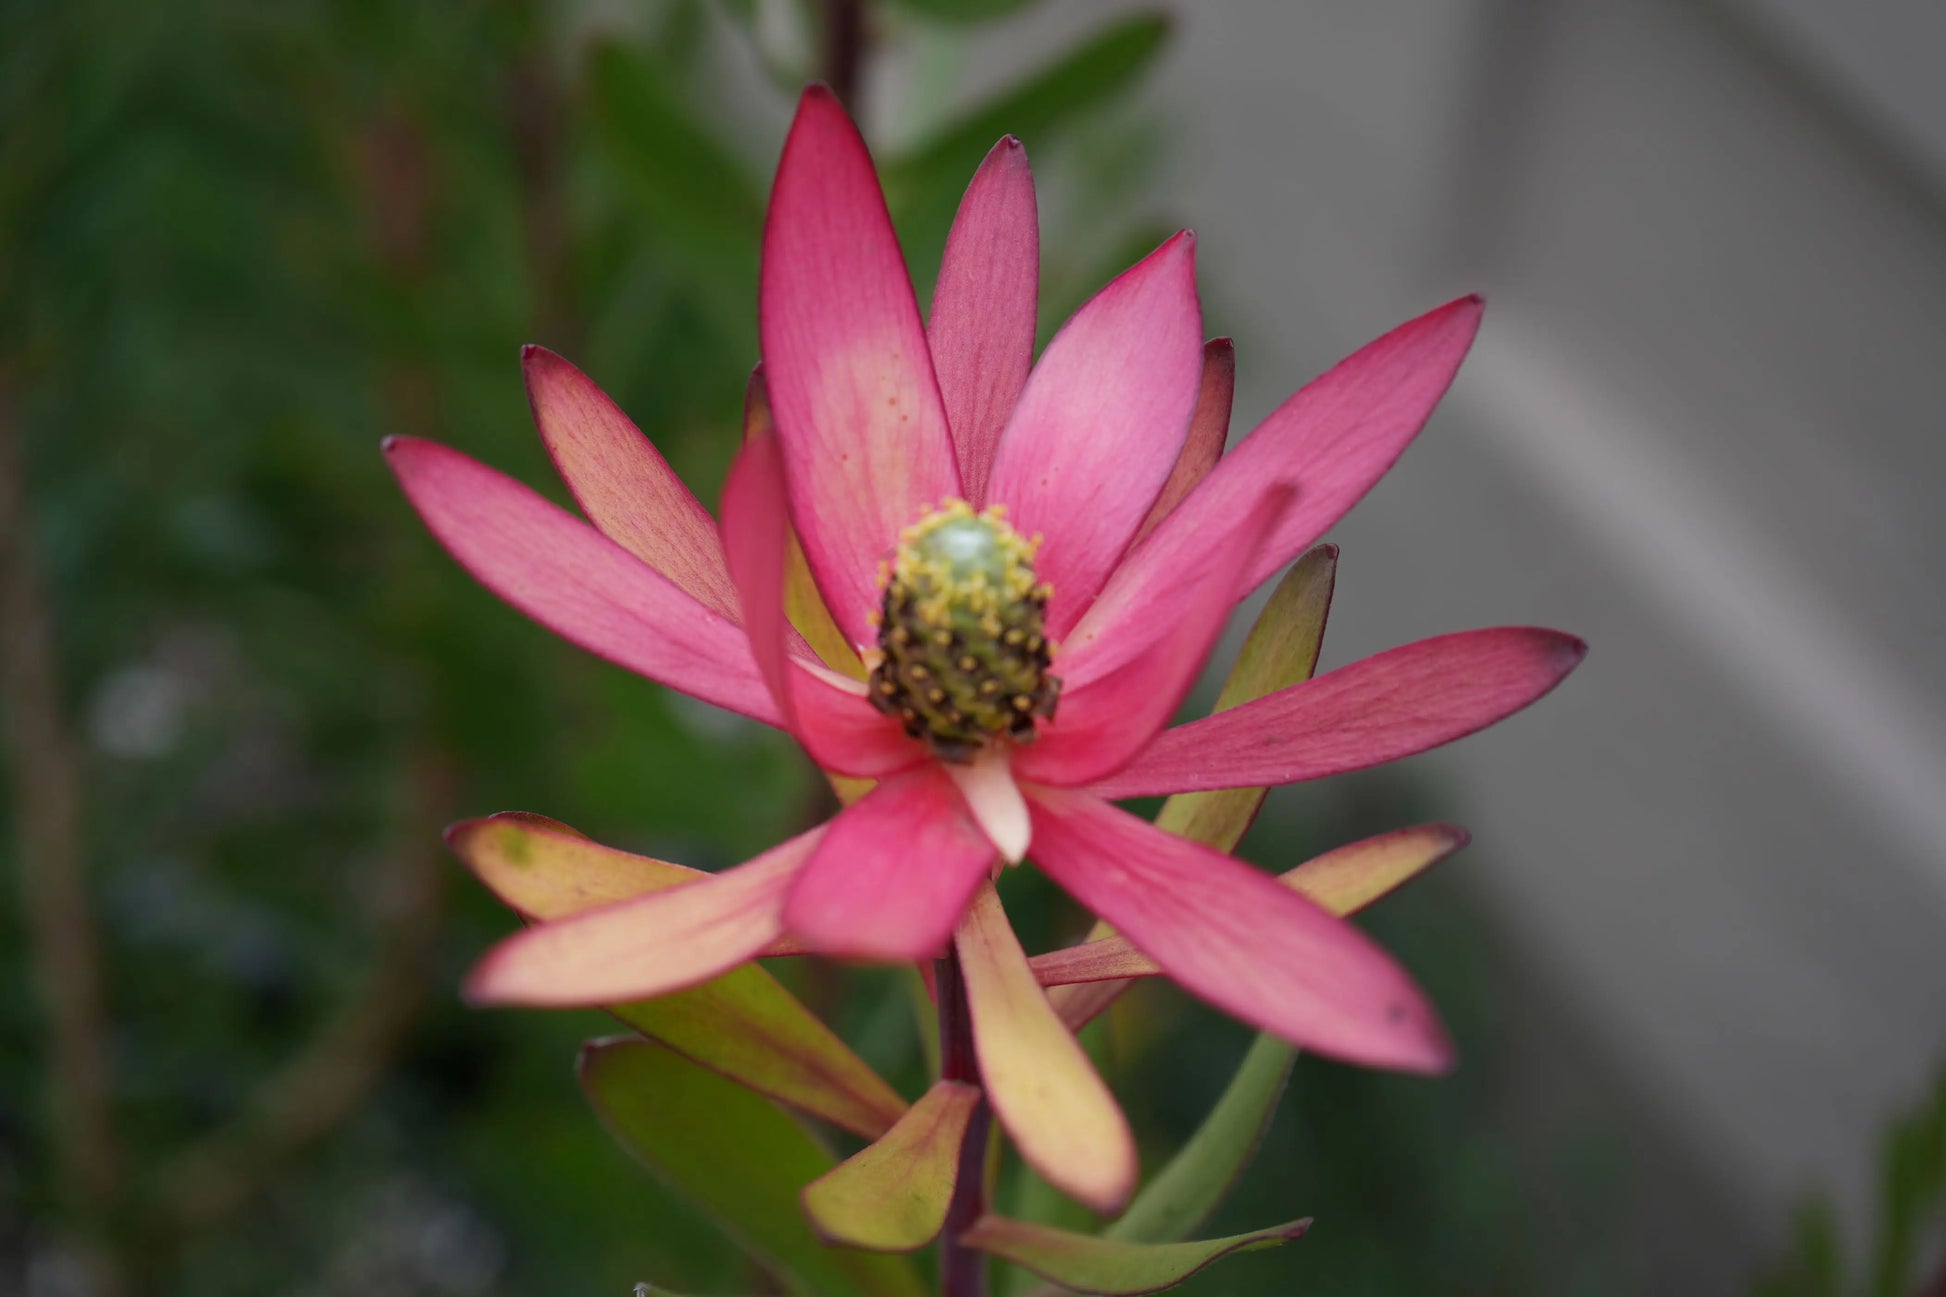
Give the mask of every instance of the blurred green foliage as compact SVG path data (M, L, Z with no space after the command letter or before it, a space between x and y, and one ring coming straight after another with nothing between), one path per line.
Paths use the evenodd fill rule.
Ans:
M650 1276L686 1291L752 1292L757 1272L700 1215L615 1148L578 1093L571 1066L581 1039L614 1029L600 1014L476 1014L451 994L469 960L513 924L438 849L441 821L511 807L545 811L607 842L712 868L741 859L821 812L824 794L785 739L685 702L569 648L481 592L438 551L400 499L376 449L388 432L446 440L562 500L528 420L516 348L540 341L587 368L712 504L736 436L754 340L755 267L766 179L796 85L817 70L819 5L685 2L581 7L499 3L0 0L0 434L18 438L61 679L52 705L75 737L89 880L108 961L109 1055L125 1180L103 1222L135 1291L182 1295L616 1293ZM1218 1233L1311 1212L1313 1236L1192 1281L1194 1292L1615 1293L1628 1285L1600 1207L1615 1191L1612 1159L1537 1182L1492 1133L1495 966L1458 895L1435 881L1374 923L1436 989L1476 1065L1439 1086L1301 1062L1281 1119ZM1169 33L1162 18L1138 13L1027 69L993 100L923 113L938 124L884 166L923 295L961 187L998 134L1021 135L1043 169L1085 176L1086 201L1046 237L1049 322L1168 231L1147 199L1140 146L1109 138ZM45 1110L44 1030L23 958L0 962L0 1261L57 1293L74 1213L60 1198ZM1153 1168L1198 1123L1244 1050L1243 1030L1148 987L1117 1009L1099 1043ZM797 989L910 1095L924 1067L903 982L885 971L796 969ZM1268 816L1250 850L1277 863L1442 809L1390 783L1303 793L1304 827ZM336 1025L370 1030L371 1078L304 1139L262 1097ZM866 14L874 42L953 42L1027 0L889 0ZM1023 873L1007 885L1030 946L1074 935L1075 916L1043 881ZM200 1155L245 1175L234 1204L216 1201ZM10 953L27 944L11 889L3 922ZM1553 1242L1536 1244L1535 1202L1546 1198ZM14 787L37 757L12 755ZM326 1115L301 1088L294 1110Z

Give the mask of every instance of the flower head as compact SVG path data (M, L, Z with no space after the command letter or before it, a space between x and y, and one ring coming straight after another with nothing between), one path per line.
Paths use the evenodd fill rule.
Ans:
M1203 343L1190 233L1176 235L1085 303L1034 361L1038 260L1034 190L1023 149L1003 139L974 176L949 239L929 320L922 321L865 146L832 95L815 86L804 95L782 155L765 230L760 302L763 363L745 444L725 486L719 527L615 406L566 361L530 348L526 369L540 431L592 528L473 460L428 443L395 439L387 449L408 494L440 540L492 590L574 642L665 684L790 732L829 774L872 783L831 821L726 874L525 931L484 960L469 989L481 1001L566 1005L641 998L702 981L780 941L840 956L923 960L954 939L981 947L990 978L988 1005L1016 1003L1025 956L995 933L983 892L999 860L1035 862L1179 982L1233 1014L1313 1050L1376 1066L1437 1070L1450 1052L1431 1005L1390 957L1357 931L1262 873L1117 810L1116 797L1287 783L1371 765L1453 740L1528 704L1580 660L1579 640L1527 627L1474 632L1412 644L1174 730L1165 730L1237 602L1331 527L1391 465L1445 391L1478 326L1480 302L1463 298L1400 327L1300 391L1224 457L1231 374L1228 343ZM818 634L791 579L795 543L836 636Z

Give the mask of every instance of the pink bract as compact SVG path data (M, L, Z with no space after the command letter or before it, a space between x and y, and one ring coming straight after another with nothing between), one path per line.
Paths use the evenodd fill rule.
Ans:
M1584 646L1567 634L1524 627L1471 631L1398 648L1200 722L1166 729L1237 601L1329 530L1395 461L1447 389L1481 321L1477 297L1450 302L1388 333L1299 391L1224 456L1234 359L1226 341L1205 345L1194 279L1195 238L1181 232L1097 293L1033 360L1038 258L1034 188L1023 148L1003 139L973 178L950 236L929 323L922 319L865 144L828 90L806 91L779 164L763 245L760 334L774 429L753 434L732 471L717 524L618 408L567 361L531 347L524 358L535 416L558 469L593 526L455 451L409 438L387 442L387 455L409 498L443 545L489 589L566 638L632 671L791 733L826 772L877 782L829 824L733 871L522 932L491 952L468 985L474 999L505 1004L604 1004L675 991L758 954L786 935L829 955L912 961L941 953L998 862L1033 854L1053 878L1194 993L1301 1046L1368 1065L1431 1071L1451 1060L1433 1008L1391 957L1355 929L1235 860L1160 832L1108 804L1118 797L1309 780L1416 753L1487 726L1543 696L1581 659ZM786 552L793 530L835 624L861 649L874 643L880 567L903 530L949 497L1004 505L1021 534L1038 534L1061 702L1029 746L998 740L969 762L946 762L869 703L862 683L819 662L785 616Z

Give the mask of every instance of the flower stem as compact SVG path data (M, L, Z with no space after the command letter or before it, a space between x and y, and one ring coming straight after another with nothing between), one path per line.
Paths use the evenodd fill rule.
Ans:
M991 1113L985 1098L980 1099L969 1119L960 1153L954 1192L939 1240L940 1297L986 1297L987 1271L984 1253L960 1245L959 1238L985 1211L985 1177ZM935 963L942 1079L978 1085L980 1080L964 981L957 953L951 949Z

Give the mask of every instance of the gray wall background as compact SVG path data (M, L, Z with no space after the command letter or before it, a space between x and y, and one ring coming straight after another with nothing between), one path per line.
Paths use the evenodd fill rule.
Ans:
M1460 291L1483 290L1490 305L1481 342L1430 431L1349 521L1327 665L1440 630L1504 622L1555 624L1588 636L1594 653L1571 685L1528 716L1429 759L1484 843L1462 867L1550 1006L1600 1050L1601 1080L1633 1096L1690 1181L1673 1191L1720 1208L1751 1250L1772 1245L1801 1194L1835 1187L1854 1223L1863 1214L1877 1133L1946 1059L1946 712L1936 674L1946 630L1941 492L1946 290L1946 4L1799 0L1238 0L1185 6L1162 89L1174 207L1198 227L1213 324L1239 337L1238 436L1299 383L1380 331ZM1124 5L1074 0L1007 28L963 71L967 96ZM1562 1081L1541 1041L1531 1062L1537 1092Z

